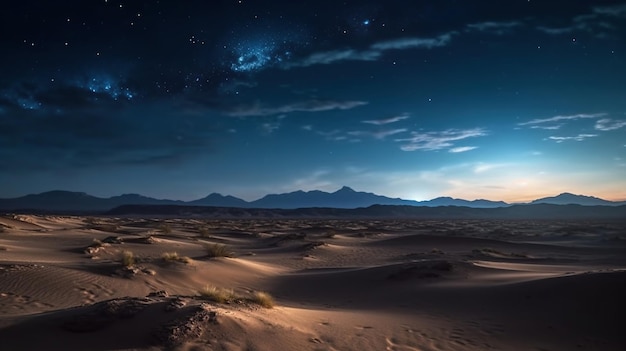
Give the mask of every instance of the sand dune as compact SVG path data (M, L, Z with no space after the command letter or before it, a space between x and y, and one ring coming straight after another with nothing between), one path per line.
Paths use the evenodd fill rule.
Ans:
M585 223L510 221L229 220L66 217L24 215L0 217L0 337L2 349L19 350L467 350L625 350L626 342L622 329L626 321L626 223ZM261 308L258 292L269 292L276 302L273 308ZM222 301L209 293L216 291L228 295Z

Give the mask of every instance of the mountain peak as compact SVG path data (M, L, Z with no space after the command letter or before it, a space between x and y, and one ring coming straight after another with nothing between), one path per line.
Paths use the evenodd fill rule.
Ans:
M612 202L595 197L591 196L573 194L568 192L564 192L556 196L543 198L532 201L531 204L541 203L556 204L567 204L592 205L609 205L613 204Z
M336 191L336 193L343 192L356 192L355 190L347 186L343 186L343 187Z

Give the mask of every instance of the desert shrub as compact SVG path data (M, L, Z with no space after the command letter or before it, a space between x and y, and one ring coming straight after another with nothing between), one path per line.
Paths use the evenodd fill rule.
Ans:
M190 258L186 256L179 256L178 253L174 252L165 252L167 253L163 253L162 258L164 261L169 262L178 262L187 264L191 262Z
M212 237L208 228L204 226L199 226L197 229L199 236L205 238L210 238Z
M172 233L172 229L170 224L168 223L163 223L159 225L159 230L164 234L170 234Z
M86 224L93 225L97 224L97 220L93 217L86 217L84 221Z
M207 286L202 289L199 292L200 297L204 299L219 303L223 303L230 302L236 299L236 297L232 289L228 289L220 288L213 286Z
M233 257L233 253L227 245L219 244L205 244L204 247L207 253L207 256L212 258L217 257Z
M132 251L123 251L122 254L121 261L122 265L126 267L130 267L134 265L136 261L136 259Z
M250 300L250 301L259 305L266 308L273 308L275 304L273 297L269 294L265 292L259 291L256 292L255 291Z

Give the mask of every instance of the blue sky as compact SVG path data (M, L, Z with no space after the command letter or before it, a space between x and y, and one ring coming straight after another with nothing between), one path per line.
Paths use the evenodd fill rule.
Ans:
M216 192L253 200L269 193L319 189L332 192L344 185L393 197L422 200L443 196L516 202L567 192L597 196L613 200L626 200L626 3L618 1L539 2L523 0L496 5L488 1L407 2L403 1L288 2L268 1L167 2L138 4L124 1L69 2L53 7L42 1L25 1L11 14L2 14L3 52L0 83L0 184L0 198L58 189L82 191L103 197L133 192L161 198L191 200Z

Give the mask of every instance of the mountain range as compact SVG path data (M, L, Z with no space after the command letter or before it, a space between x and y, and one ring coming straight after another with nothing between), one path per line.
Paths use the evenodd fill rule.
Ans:
M269 194L257 200L248 202L240 198L213 193L203 198L191 201L183 201L151 198L136 194L127 194L105 198L96 197L82 192L74 192L57 190L14 198L0 199L0 210L7 211L24 211L31 210L35 211L88 212L107 211L122 205L168 205L191 206L204 206L240 208L277 209L315 208L328 208L349 209L367 207L374 205L395 205L431 207L450 206L457 206L475 208L494 208L507 207L513 205L502 201L456 199L449 197L439 197L431 200L417 201L388 197L367 192L356 191L346 186L332 193L317 190L309 191L298 191L280 194ZM557 196L538 199L527 204L583 205L588 206L615 206L626 205L626 201L622 202L612 202L595 197L563 193Z

